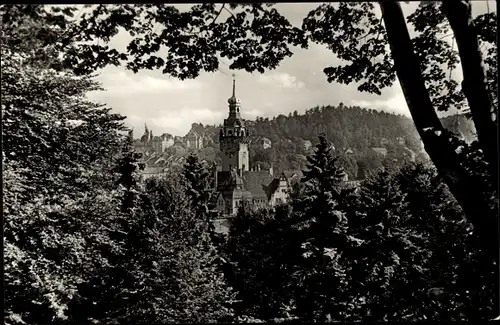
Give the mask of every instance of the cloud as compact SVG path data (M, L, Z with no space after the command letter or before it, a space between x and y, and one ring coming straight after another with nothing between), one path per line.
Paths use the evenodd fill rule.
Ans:
M221 124L228 114L227 99L231 95L232 73L238 74L236 95L242 100L242 116L246 119L253 119L257 116L270 117L297 111L302 114L306 109L319 105L337 105L341 102L352 105L409 115L406 103L398 82L378 96L357 91L357 84L345 85L333 82L329 84L323 71L325 67L343 64L336 56L323 45L312 43L307 50L292 46L293 57L283 59L278 68L262 75L258 73L248 73L243 70L232 71L226 66L231 63L225 60L226 65L222 65L218 72L212 73L203 72L194 80L181 81L167 76L158 71L142 70L135 74L122 67L106 67L98 78L107 91L93 93L89 98L107 104L113 111L128 116L126 123L142 133L146 122L156 135L166 132L178 135L185 135L193 122L200 122L204 124ZM297 4L283 3L276 6L295 26L300 26L305 15L319 4L309 3ZM124 50L132 37L121 28L119 32L109 46ZM472 5L472 10L487 12L487 2L477 1ZM403 6L406 16L418 6L417 1ZM461 70L459 66L455 71L457 80L461 79ZM186 12L190 5L175 6ZM230 15L226 12L222 12L220 19ZM490 10L495 10L494 2L490 2Z
M287 88L304 88L305 84L301 81L297 81L295 77L287 73L276 73L268 75L263 75L259 76L259 82L263 84L272 86L276 87Z
M126 123L135 130L140 133L144 127L144 123L148 124L148 128L153 130L153 132L170 133L176 135L185 135L191 128L192 123L202 121L206 124L217 124L221 123L224 117L222 113L216 112L207 108L202 108L182 107L181 109L173 111L163 111L159 112L158 116L146 118L135 115L129 115L127 118Z
M358 106L364 108L379 110L384 110L392 113L405 115L409 116L409 112L407 104L403 94L399 86L399 92L397 92L392 96L385 99L359 100L351 100L351 106Z
M258 109L246 109L242 108L241 112L242 118L255 120L254 119L258 116L263 116L265 113L262 111Z
M152 76L145 74L134 74L123 70L109 69L107 72L106 70L96 79L102 83L104 88L110 93L133 94L143 94L184 90L189 89L202 88L202 83L196 80L187 80L183 81L176 79L166 77L162 78Z

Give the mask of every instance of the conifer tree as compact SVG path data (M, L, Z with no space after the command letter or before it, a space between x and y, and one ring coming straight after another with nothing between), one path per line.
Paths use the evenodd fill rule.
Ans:
M187 193L192 205L196 212L205 215L207 212L207 205L209 197L207 189L210 174L208 170L199 160L198 156L192 153L188 156L184 165L183 174L186 181Z
M144 190L139 172L145 167L140 161L141 154L135 152L133 145L133 131L129 130L128 134L122 138L121 152L115 157L113 170L115 179L114 195L119 201L119 208L110 218L104 232L111 238L112 242L102 248L102 254L108 263L103 263L101 272L92 275L87 282L82 284L79 288L79 299L71 302L70 309L71 321L84 322L91 320L107 322L124 317L131 317L134 313L125 310L137 308L138 295L134 294L144 277L142 273L137 274L137 270L142 267L143 259L148 257L151 235L148 231L149 221L141 214L141 197ZM83 308L86 312L82 313Z
M210 179L210 172L199 160L198 156L192 153L187 158L182 172L185 185L186 193L190 203L190 206L198 221L196 227L197 230L200 235L207 240L206 236L210 236L211 240L215 243L224 240L215 231L215 226L211 220L208 211L208 202L210 195L208 190Z
M294 202L294 211L297 222L296 226L302 243L303 259L299 263L302 269L296 274L300 277L297 299L297 315L303 319L321 321L346 319L348 310L346 273L349 248L357 241L347 233L347 220L343 212L339 209L343 194L342 184L343 170L337 164L337 159L332 156L332 147L323 133L319 138L319 142L313 155L308 158L308 169L303 172L304 191L302 196Z
M133 133L130 129L124 141L122 148L122 152L116 164L115 172L118 174L116 184L119 186L123 186L124 190L124 194L122 206L122 212L127 213L133 208L137 200L137 186L139 185L140 179L139 171L144 169L144 164L140 162L141 154L134 151L133 144Z
M478 267L475 260L477 256L477 243L471 231L472 227L466 220L457 203L438 177L436 171L421 164L412 164L399 169L382 171L363 182L357 197L357 201L348 212L349 228L360 241L360 246L351 253L353 264L348 276L356 307L355 318L377 321L433 319L438 320L453 320L476 319L487 309L492 307L493 298L480 297L490 288L480 286L481 281L475 274Z
M401 234L401 224L404 217L404 209L403 195L389 172L384 170L365 180L361 186L355 211L351 210L348 216L350 227L356 237L360 239L360 245L353 252L352 257L354 262L349 276L351 287L356 296L356 305L362 313L358 317L380 321L385 320L390 311L398 302L391 299L391 292L394 282L398 275L398 268L401 252L398 241L399 238L408 239Z
M141 211L142 217L149 221L142 231L152 237L149 242L148 258L142 259L142 273L149 283L149 290L147 302L154 305L148 306L150 318L149 323L227 321L232 314L231 307L233 295L224 278L219 259L219 254L206 235L200 239L199 216L195 211L184 179L170 173L166 179L149 180L146 189L147 194L144 198L143 207ZM193 165L197 165L193 160Z
M236 217L232 224L226 250L232 266L226 272L230 285L238 291L237 298L240 302L234 307L240 317L249 316L270 321L276 318L289 318L293 312L296 280L293 276L297 266L297 261L300 257L301 251L300 244L297 239L295 230L291 226L291 206L281 205L271 212L263 209L257 211L249 209L240 208Z
M465 320L482 319L495 308L497 297L494 287L490 285L495 279L495 273L490 274L491 278L481 277L481 266L478 259L480 251L478 246L477 237L470 222L466 219L456 200L451 195L448 188L443 184L435 169L421 164L413 164L405 167L396 176L400 189L405 195L407 215L411 215L407 226L417 230L421 238L416 237L412 241L422 248L422 252L428 252L420 262L427 265L425 274L426 282L425 290L427 294L421 296L420 312L426 315L428 319L453 320ZM480 167L475 171L481 171Z

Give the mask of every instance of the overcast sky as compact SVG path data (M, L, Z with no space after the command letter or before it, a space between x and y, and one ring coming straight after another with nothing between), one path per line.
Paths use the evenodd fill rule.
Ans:
M322 70L333 63L338 62L333 54L322 46L311 44L308 50L295 49L292 57L284 60L278 68L263 74L229 70L228 66L223 62L217 73L203 73L195 80L180 81L163 74L159 71L141 71L135 74L122 67L107 67L101 71L98 79L107 91L90 93L89 98L109 105L114 111L127 116L126 124L134 128L136 137L143 133L145 122L155 135L166 133L183 136L188 132L193 122L200 122L204 124L220 124L228 113L227 100L231 96L232 73L236 74L236 93L242 104L242 116L247 119L253 119L257 116L271 117L280 114L287 114L296 110L300 113L317 105L336 105L342 102L347 105L353 105L409 115L401 89L398 82L391 88L385 90L381 96L358 92L356 84L346 85L328 83ZM317 7L318 3L276 4L279 11L293 24L300 26L303 18L311 10ZM496 10L495 2L473 1L473 15ZM121 32L113 39L112 46L124 49L130 40L128 33ZM419 2L411 2L402 6L406 15L413 12ZM179 8L187 8L188 5L180 5ZM457 71L459 79L461 74Z

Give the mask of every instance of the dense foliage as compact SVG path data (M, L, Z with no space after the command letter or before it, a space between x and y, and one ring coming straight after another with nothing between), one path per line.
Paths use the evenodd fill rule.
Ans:
M491 124L481 114L475 94L468 89L465 94L480 140L467 145L446 132L431 138L421 128L421 116L413 119L436 167L422 164L386 165L376 174L366 176L357 192L344 188L342 161L328 139L338 142L338 136L321 136L314 152L307 154L304 176L290 203L257 212L242 208L226 240L216 243L205 204L210 198L205 191L210 174L196 156L188 157L182 173L145 181L140 174L140 156L133 150L131 133L124 134L123 117L112 113L109 108L89 101L85 95L99 86L88 73L107 64L117 64L128 57L106 46L74 42L101 39L106 41L122 27L138 35L127 49L133 57L129 68L160 67L176 77L196 77L200 70L213 71L217 66L216 53L235 59L232 67L262 71L264 67L274 67L290 53L287 43L306 46L304 30L293 27L270 5L253 4L239 6L243 11L222 23L215 22L224 6L217 11L215 4L202 4L183 14L171 6L99 6L76 21L72 19L74 8L47 8L34 5L1 5L2 29L2 98L4 253L4 323L9 324L61 324L84 323L111 324L186 322L300 320L304 321L401 320L477 320L491 317L497 310L498 269L492 257L498 244L492 220L498 208L497 191L490 152L493 141L482 140ZM462 14L467 2L449 2L442 8L426 2L417 15L440 13L428 31L419 17L410 18L424 37L416 40L414 48L437 37L437 33L429 33L447 19L453 24L469 83L480 74L474 73L474 43ZM366 77L366 71L378 70L380 79L369 79L361 88L372 92L393 82L395 74L386 55L381 65L371 67L359 51L343 46L335 37L329 48L358 61L349 79L345 69L327 69L331 79L348 82ZM351 41L364 31L352 27L367 17L368 25L381 22L372 13L372 4L340 4L352 24L345 25ZM314 23L310 14L305 27L315 42L329 40L320 30L343 25L332 19L340 13L325 5L319 9L333 25ZM465 102L448 83L449 99L430 88L433 105ZM385 24L394 32L398 6L393 2L383 2ZM493 43L487 24L494 16L476 18L481 42ZM452 65L454 54L440 42L430 48L448 55L442 61ZM391 54L400 54L394 44L395 35L376 28L391 45ZM153 55L162 44L170 48L167 62ZM425 79L443 82L440 71L424 72ZM419 58L424 66L440 60L436 53ZM247 32L265 41L254 50L257 40L243 37ZM486 74L490 79L497 64L489 60ZM382 56L381 42L376 38L370 42ZM164 27L155 37L153 25L157 21ZM407 89L409 103L414 103L414 89ZM436 153L443 148L445 157L451 147L454 154L443 158ZM287 128L281 117L274 129ZM136 24L128 17L146 18ZM195 56L202 47L206 56ZM396 61L396 72L405 77ZM256 18L249 25L248 14ZM496 83L487 79L488 88ZM319 126L311 132L325 131Z
M327 189L338 186L333 173L328 176L327 161L335 161L324 151L325 143L322 139L306 173L305 186L300 196L288 207L281 207L272 212L240 212L231 229L229 249L231 257L236 260L232 278L242 297L239 308L261 319L281 318L311 320L370 320L374 321L415 320L458 320L483 318L494 306L494 293L477 279L477 238L458 205L433 169L422 164L412 164L400 169L384 170L366 179L357 192L340 197ZM332 204L330 208L324 209L323 204ZM307 231L317 225L316 231Z
M228 319L231 315L232 292L226 283L217 259L218 255L208 236L201 236L196 227L200 222L188 196L187 181L174 175L167 180L144 183L138 172L141 167L139 155L133 151L131 133L124 135L123 116L111 113L111 109L89 101L84 95L100 86L89 75L77 76L70 71L59 72L30 56L30 45L36 48L41 40L31 33L23 34L27 25L51 26L28 16L25 21L11 21L2 32L2 37L18 40L12 43L2 41L2 90L3 186L5 293L4 321L8 324L106 323L159 323L184 321L203 322ZM40 7L35 7L32 15L40 14ZM19 9L2 7L6 11Z

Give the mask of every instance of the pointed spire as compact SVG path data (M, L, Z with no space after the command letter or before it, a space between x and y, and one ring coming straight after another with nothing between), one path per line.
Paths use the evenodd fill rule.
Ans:
M233 86L232 97L236 98L235 93L235 79L236 75L234 74L232 74L233 80Z
M233 83L232 96L228 99L228 103L231 105L237 105L239 102L236 97L235 94L235 79L236 75L234 73L233 76Z

